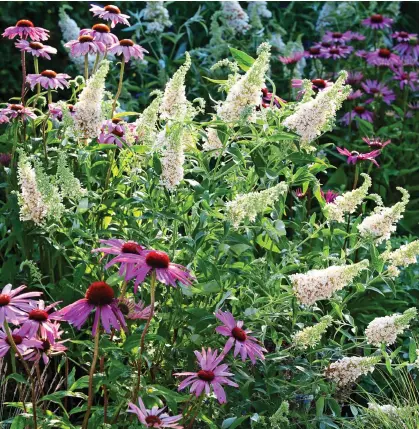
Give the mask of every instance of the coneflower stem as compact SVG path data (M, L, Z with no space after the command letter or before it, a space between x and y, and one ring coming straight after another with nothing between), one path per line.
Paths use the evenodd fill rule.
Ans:
M15 343L11 332L8 325L7 320L4 323L4 329L7 336L8 341L14 353L17 354L22 363L31 383L32 408L33 415L34 427L36 429L38 428L37 423L36 397L35 388L35 383L29 367L17 347Z
M89 76L88 75L88 64L89 60L88 58L88 54L85 55L84 64L84 72L85 82L87 82Z
M127 281L124 281L122 285L120 296L120 299L123 299L125 295L127 288Z
M88 425L88 421L93 403L93 394L94 396L93 387L93 379L95 372L97 362L99 353L99 349L100 327L100 322L98 324L94 338L94 352L91 366L89 374L88 393L88 402L87 407L82 426L82 429L87 429ZM97 308L96 311L100 311L100 308Z
M22 51L21 55L22 75L22 80L21 97L21 101L23 106L25 106L25 95L26 75L26 62L25 51Z
M156 280L156 272L157 271L153 270L151 275L150 292L150 314L148 318L141 337L140 344L139 357L137 363L137 381L135 386L133 390L132 402L136 401L141 384L141 375L142 359L144 350L145 340L151 321L154 315L155 298Z
M33 107L36 107L36 103L39 96L40 96L41 88L40 84L38 82L37 87L37 93L35 98L33 102ZM34 66L35 74L39 74L39 66L38 59L35 55L34 58Z
M98 65L100 57L100 53L98 52L96 56L95 62L92 70L92 74L94 74L96 72Z
M123 80L123 76L125 65L124 55L122 55L121 67L120 72L119 82L117 92L115 96L115 97L112 108L112 113L111 117L113 117L116 106L117 101L121 93L122 89Z
M47 97L48 99L48 104L51 104L52 102L52 94L51 89L48 89Z

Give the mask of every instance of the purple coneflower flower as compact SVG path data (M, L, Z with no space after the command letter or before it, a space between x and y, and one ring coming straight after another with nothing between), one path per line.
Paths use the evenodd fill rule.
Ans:
M380 150L375 150L371 152L367 153L360 154L359 152L355 151L350 152L350 151L345 148L341 148L337 147L337 151L341 154L347 157L347 163L355 165L358 161L368 160L370 161L378 167L379 167L379 165L375 159L375 158L381 154Z
M333 85L333 83L327 80L321 79L322 78L311 79L312 85L312 89L316 92L323 90ZM299 88L297 87L302 87L303 83L303 79L292 79L292 87Z
M343 58L347 58L352 51L354 49L350 46L340 45L334 45L328 48L322 48L322 58L327 59L332 59L334 60Z
M350 112L348 112L342 117L341 121L347 125L357 117L372 123L373 121L373 113L369 111L363 106L358 105L358 106L353 107L355 108Z
M5 321L16 325L19 324L29 311L36 307L37 301L28 298L38 297L43 294L40 292L29 292L21 294L19 293L27 287L23 285L13 290L11 284L7 284L2 290L0 294L0 326L3 326Z
M10 121L8 116L5 114L1 112L0 113L0 124L8 123Z
M301 188L297 188L294 192L294 194L298 199L302 199L306 197L307 196L307 192L303 192Z
M339 194L340 193L335 192L331 190L327 190L326 193L321 189L320 194L321 192L321 196L322 196L326 203L333 203Z
M375 148L381 149L385 147L392 142L391 141L391 140L382 141L380 138L376 137L371 138L367 137L363 137L362 140L369 146Z
M7 107L1 110L0 114L7 115L9 118L14 119L20 117L18 118L27 119L35 119L37 118L36 114L32 111L32 109L19 104L8 104Z
M71 40L63 46L70 48L71 55L75 57L80 56L85 56L86 54L90 54L105 53L106 49L106 45L99 41L94 40L93 36L89 35L80 35L77 40Z
M259 344L257 339L249 335L252 331L243 329L244 322L240 321L236 322L233 316L230 312L223 312L219 309L215 314L216 318L220 320L224 325L216 328L216 332L224 336L231 337L227 340L222 354L227 354L234 345L234 358L240 353L243 362L248 357L254 365L257 357L262 360L266 359L262 353L268 351Z
M52 70L45 70L38 74L28 74L27 81L30 84L32 91L36 85L40 84L42 88L47 89L58 89L56 88L63 89L69 87L69 82L66 80L70 78L69 75L62 73L57 73Z
M348 76L346 80L346 83L350 85L354 85L358 84L362 81L363 77L363 76L362 72L356 71L352 72L348 72Z
M174 373L175 376L188 376L180 384L178 390L182 390L191 384L190 393L194 393L196 397L199 397L204 390L206 394L210 394L210 389L212 388L220 404L227 403L226 395L222 385L225 384L235 387L240 387L228 378L234 375L234 374L227 372L229 366L225 364L220 365L224 357L224 353L217 357L218 353L217 351L212 352L210 348L207 351L203 348L201 353L197 351L194 352L198 360L198 363L201 369L197 372Z
M145 303L142 301L138 301L137 305L133 299L125 298L118 298L118 307L126 319L135 320L143 319L144 320L148 320L150 316L151 312L151 306L145 307Z
M85 36L85 35L93 37L93 41L104 43L107 47L118 42L118 38L110 32L110 28L105 24L100 23L93 25L92 29L82 29L80 32L80 36Z
M350 39L352 40L359 41L363 41L367 38L362 34L357 32L350 32Z
M125 137L126 131L125 125L120 123L122 120L118 118L114 118L111 120L106 120L103 124L98 138L98 142L102 144L115 144L121 148L128 143L127 142Z
M10 165L12 157L11 154L7 153L0 153L0 165L4 166L2 167L7 167Z
M29 338L23 333L21 328L17 328L12 331L12 337L18 351L23 355L29 349L33 347L38 347L41 345L40 341L34 338ZM11 347L9 340L6 334L3 330L0 330L0 357L4 357L7 354Z
M117 299L115 299L113 289L105 282L99 281L91 284L87 290L84 298L77 301L67 306L55 313L58 320L64 320L73 325L78 329L81 329L82 325L86 322L91 312L95 310L95 316L91 335L95 336L97 331L100 319L105 332L110 333L112 328L119 329L126 329L126 325L123 314L118 307Z
M47 338L40 338L39 340L40 344L33 350L28 352L28 350L24 356L25 360L37 362L42 358L45 365L49 362L51 357L57 355L64 353L68 348L63 344L69 340L56 341L56 339L51 340Z
M99 6L91 4L91 9L89 9L94 15L100 18L111 22L111 27L113 28L119 23L130 26L130 23L128 22L129 16L121 13L120 9L116 6L112 5L108 5L104 7Z
M399 81L400 87L400 89L402 89L407 85L414 91L418 88L417 84L419 83L418 74L418 73L413 71L407 72L402 68L398 68L400 69L394 70L394 79Z
M24 19L18 21L15 26L8 27L2 35L7 38L12 39L17 36L22 39L27 39L28 37L34 41L41 41L49 39L49 30L44 29L40 27L35 27L33 23L29 20Z
M352 40L352 33L351 31L347 31L343 33L339 32L337 32L327 31L323 37L322 40L336 45L343 44L344 44L349 41Z
M401 57L413 57L414 59L418 59L419 53L419 46L418 41L417 34L412 33L408 33L404 31L393 33L392 37L396 39L399 43L394 46L394 50L398 52Z
M368 18L361 21L361 23L365 26L378 30L379 29L391 28L392 22L393 24L393 19L382 16L384 15L378 14L373 14Z
M109 52L115 55L123 55L124 62L128 62L131 58L135 58L144 59L144 53L149 53L141 45L135 44L132 40L128 39L122 39L114 44L109 48Z
M391 105L391 104L396 98L395 93L382 83L375 80L371 80L367 79L366 82L361 84L362 87L367 94L373 95L373 98L366 100L367 105L368 104L374 101L374 98L379 98L383 100L387 105Z
M171 416L165 412L164 413L166 407L160 409L156 406L153 406L152 409L146 409L144 404L140 397L138 399L139 407L131 402L128 404L129 408L126 412L132 413L136 415L140 423L146 427L155 428L164 428L183 429L183 426L177 424L182 419L182 415Z
M321 54L322 54L320 46L316 46L318 45L310 47L306 52L305 50L305 57L312 58L321 58Z
M375 51L367 53L365 58L370 65L379 66L383 66L390 67L400 65L401 61L399 56L393 53L387 48L380 48Z
M14 44L18 48L22 51L28 52L34 56L44 58L50 60L51 58L49 54L57 54L57 49L51 46L45 45L40 42L30 42L26 40L21 40Z
M45 307L45 303L43 300L39 300L36 308L31 309L21 323L22 332L29 337L35 337L38 333L42 337L47 338L52 341L58 337L58 331L59 325L53 322L55 318L53 313L49 315L49 311L55 307L59 302L51 304Z
M305 55L305 53L303 52L294 52L287 56L279 56L279 58L280 62L287 65L291 65L295 64L301 60Z
M273 93L269 92L267 88L262 88L261 90L262 94L261 101L261 106L265 108L266 108L270 107L273 95ZM281 108L281 104L285 104L287 102L286 101L275 95L274 98L272 105L278 108Z
M358 89L359 90L354 91L350 91L352 92L348 95L347 100L351 101L359 98L362 97L363 93L362 91Z

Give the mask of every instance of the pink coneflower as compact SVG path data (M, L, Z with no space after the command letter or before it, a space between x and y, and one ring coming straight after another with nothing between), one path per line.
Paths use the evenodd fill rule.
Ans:
M36 85L40 84L42 88L47 89L58 89L56 88L63 89L69 87L69 82L66 80L70 78L69 75L62 73L57 73L52 70L45 70L38 74L28 74L26 81L30 84L32 91Z
M65 352L68 348L63 344L69 340L56 341L56 339L40 338L39 341L40 343L35 349L25 353L24 359L29 361L38 362L42 358L45 365L49 363L51 356L59 355Z
M29 20L24 19L18 21L15 26L8 27L2 35L7 38L12 39L16 37L23 39L27 39L28 37L34 41L41 41L49 39L49 30L44 29L40 27L35 27L33 23Z
M352 72L348 72L348 76L346 80L346 83L350 85L355 85L359 84L362 80L363 79L363 75L362 72L356 71Z
M23 333L21 328L17 328L12 331L12 337L17 349L22 355L26 352L31 348L40 346L40 341L34 338L29 338ZM4 357L7 354L11 347L9 340L5 332L0 329L0 357Z
M131 402L128 404L129 408L126 412L132 413L136 415L140 423L146 427L155 428L164 428L183 429L183 426L177 424L182 419L182 415L171 416L165 412L166 407L160 409L156 406L153 406L152 409L146 409L144 404L140 397L138 399L139 407Z
M347 112L342 118L341 121L347 125L357 117L372 123L374 118L373 113L367 110L364 106L359 105L354 107L354 108L351 112Z
M124 62L128 62L131 58L135 58L144 59L144 53L149 53L141 45L135 44L132 40L128 39L122 39L114 44L109 48L109 52L115 55L123 55Z
M99 281L91 284L87 290L84 298L77 301L67 306L55 313L55 316L61 320L64 320L73 325L78 329L81 329L82 325L86 322L91 312L95 310L95 316L91 335L95 336L97 331L100 319L105 332L110 333L112 328L119 330L126 329L126 325L123 314L118 307L117 302L115 298L113 289L105 282Z
M135 320L143 319L144 320L148 320L150 316L151 312L151 306L146 307L144 302L140 301L136 304L133 299L125 298L118 298L118 302L117 304L119 309L126 319Z
M281 108L281 104L285 104L287 102L286 101L275 95L274 97L273 93L269 92L267 88L262 88L261 90L262 94L261 99L261 106L265 108L266 108L270 107L272 99L273 96L274 98L272 105L278 108Z
M363 34L356 32L350 32L350 37L352 41L364 41L366 38Z
M404 31L393 33L392 37L397 40L398 44L394 46L394 50L399 53L400 57L411 57L418 60L419 54L419 46L418 41L417 34L413 33L408 33Z
M362 140L369 146L373 148L383 149L385 147L392 142L391 141L391 140L382 141L382 139L377 137L370 138L368 137L363 137Z
M7 167L10 165L12 157L11 154L7 153L0 153L0 165L4 166L2 167Z
M361 23L365 26L369 27L376 30L380 29L391 28L392 22L393 24L393 19L382 16L384 15L378 14L373 14L368 18L361 21Z
M339 32L337 32L327 31L323 37L322 40L326 42L328 42L335 45L344 44L349 41L352 40L352 33L351 31L347 31L343 33Z
M126 133L126 128L125 124L121 124L121 119L117 118L113 118L112 120L106 120L102 126L101 131L98 138L98 142L102 144L115 144L121 148L125 145L128 145L125 137Z
M375 97L376 98L382 99L387 105L391 105L396 98L395 93L382 83L377 81L378 80L373 80L367 79L366 82L361 84L362 87L367 94L373 95L373 98L366 100L367 105L368 104L374 101Z
M17 118L28 119L36 119L37 117L36 115L31 108L25 107L23 105L19 104L8 104L6 108L2 109L0 112L0 114L6 115L10 118L13 119Z
M252 331L243 329L244 322L240 321L236 322L233 316L230 312L223 312L219 309L215 314L216 318L220 320L224 325L216 328L216 332L224 336L228 336L229 338L226 343L222 354L227 354L234 345L234 358L240 353L243 362L248 357L254 365L257 357L264 361L265 358L262 352L267 352L267 350L259 344L257 339L249 335Z
M197 351L194 352L198 360L198 363L201 369L197 372L174 373L175 376L187 376L187 378L180 383L178 390L182 390L191 384L190 392L199 397L204 390L206 394L210 394L210 389L212 388L220 404L227 403L226 395L222 385L226 384L233 387L240 387L236 383L227 378L235 375L226 371L230 368L225 364L220 365L224 357L223 353L217 357L218 353L217 351L212 352L210 348L207 351L203 348L201 353Z
M400 65L401 61L399 56L393 53L387 48L380 48L373 52L367 53L365 58L370 65L379 66L383 66L390 67Z
M359 98L363 96L363 92L359 89L355 91L350 91L352 92L348 95L347 100L352 101Z
M7 284L2 290L0 294L0 326L3 326L4 322L19 324L29 311L36 307L37 301L28 298L38 297L43 294L40 292L29 292L20 294L27 286L21 286L13 290L11 284Z
M306 51L305 52L305 57L312 58L321 58L321 54L322 54L320 46L312 46Z
M356 56L360 58L366 59L366 58L369 53L365 50L358 50L355 52L355 56Z
M327 190L326 193L321 189L320 194L321 192L321 196L322 196L326 203L333 203L336 199L339 194L340 193L335 192L331 190Z
M352 164L354 165L359 161L369 160L370 161L378 167L379 167L379 165L375 159L375 158L381 154L380 150L375 150L371 152L367 153L360 153L356 151L351 152L345 148L341 148L337 147L337 151L341 154L347 157L347 162L348 164Z
M9 117L5 114L1 112L0 113L0 124L8 123L10 122Z
M327 80L319 78L317 78L311 80L312 85L312 89L316 92L321 91L333 85L333 83ZM292 79L292 87L298 88L303 86L303 80L301 79Z
M298 188L294 191L294 195L299 199L302 199L306 197L307 196L307 192L302 192L304 191L300 188Z
M301 60L305 55L304 52L294 52L287 56L279 56L279 58L280 62L287 65L291 65L295 64Z
M93 41L104 43L107 47L118 42L118 38L110 32L110 28L105 24L100 23L93 25L92 29L82 29L80 32L80 36L85 36L85 35L93 37Z
M84 56L90 54L105 53L106 49L106 45L99 41L94 40L93 36L89 35L80 35L77 40L72 40L65 44L64 46L70 49L71 55L75 57L80 56Z
M322 58L327 59L331 59L335 60L338 59L347 58L352 51L354 49L350 46L340 45L334 45L328 48L322 48Z
M128 20L130 15L122 14L120 10L117 6L112 5L108 5L104 7L99 6L91 4L91 9L89 9L94 15L100 18L111 22L111 27L113 28L119 23L129 26L131 25Z
M18 48L22 51L27 52L36 57L41 57L50 60L51 58L49 54L57 54L57 49L51 46L45 45L40 42L33 42L35 41L30 42L26 40L21 40L14 44Z

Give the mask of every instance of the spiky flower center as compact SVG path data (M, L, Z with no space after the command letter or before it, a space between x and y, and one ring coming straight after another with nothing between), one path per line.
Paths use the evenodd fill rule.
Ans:
M13 334L12 335L13 340L16 345L20 345L23 341L23 337L19 335ZM9 338L6 338L6 340L7 344L11 345L9 341Z
M123 39L119 41L120 45L126 47L130 47L134 46L134 42L132 40L128 39Z
M247 337L247 336L246 332L242 329L236 326L232 330L232 334L235 339L240 342L242 342L246 341Z
M338 32L334 32L332 35L332 36L334 39L338 39L342 38L342 33Z
M326 88L326 81L322 79L314 79L313 78L312 83L315 87L319 89L323 89Z
M51 344L48 339L44 339L40 341L42 341L42 347L44 352L46 352L50 350L51 348Z
M321 46L325 48L329 48L331 45L331 43L327 42L323 42L322 41Z
M39 322L43 322L47 320L48 320L49 315L47 311L39 309L34 309L29 312L28 316L30 320L34 320Z
M91 284L87 290L85 296L89 304L96 306L102 306L111 304L114 298L114 292L112 288L107 283L100 281Z
M89 35L83 35L79 37L78 40L81 43L89 43L93 41L93 37Z
M1 294L0 295L0 307L2 307L8 305L10 303L11 299L9 295Z
M51 70L45 70L41 72L41 75L45 77L51 78L55 78L57 75L57 73L55 71Z
M154 415L149 415L145 418L146 424L147 422L148 427L155 427L155 425L160 425L162 424L161 420L158 416ZM160 426L156 426L158 427Z
M380 14L373 14L370 19L371 19L371 22L374 23L378 24L383 22L383 16Z
M100 23L98 24L93 25L92 29L100 33L108 33L110 32L110 28L105 24Z
M29 45L30 48L35 50L39 50L44 48L44 45L42 43L38 42L30 42Z
M214 372L209 370L199 370L197 374L199 379L204 380L202 381L211 382L213 379L214 381L215 376Z
M159 251L152 251L147 254L146 258L146 262L150 267L155 268L168 268L170 262L170 258L169 257L165 252Z
M399 37L406 38L410 37L409 36L409 33L408 33L404 31L400 31L399 33Z
M381 92L380 91L378 88L370 88L370 92L373 94L377 94Z
M391 54L391 51L389 49L385 48L381 48L380 50L379 48L379 52L378 55L383 58L389 58Z
M28 20L22 19L24 20L20 20L16 23L16 27L34 27L34 24L29 20Z
M332 54L339 54L340 52L339 48L335 47L333 48L332 48L328 51Z
M310 54L315 55L321 54L320 53L320 48L316 47L313 47L309 48L309 50Z
M127 315L129 314L130 310L129 306L125 303L122 302L118 303L118 307L122 314L126 316Z
M361 106L356 106L354 109L357 114L361 114L365 112L365 107Z
M73 112L74 110L74 105L70 104L67 105L67 106L70 112Z
M113 119L112 117L112 122L113 124L117 124L121 122L123 120L120 118L114 117Z
M142 250L142 247L135 242L131 241L128 241L122 245L122 253L136 254L140 254Z
M19 111L24 109L24 106L19 104L11 104L10 107L11 110L15 111Z
M112 132L112 134L118 137L122 137L124 136L124 132L121 130L114 129Z
M121 13L119 8L116 6L112 5L108 5L104 7L104 11L105 10L110 13L116 14L120 14Z

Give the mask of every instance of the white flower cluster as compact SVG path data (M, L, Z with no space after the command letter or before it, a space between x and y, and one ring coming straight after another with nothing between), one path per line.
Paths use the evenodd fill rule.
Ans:
M183 136L184 130L182 126L174 126L168 131L162 131L159 135L159 143L162 150L161 164L162 166L161 183L169 190L173 190L182 181L184 174L184 170L183 166L185 157L184 156Z
M67 158L64 152L59 152L58 157L57 164L57 168L56 179L57 183L60 187L62 196L78 202L87 192L81 185L79 179L75 177L73 173L69 167L68 168Z
M243 10L238 1L226 1L222 3L223 18L225 18L227 25L231 28L237 33L241 34L245 34L251 27L249 23L249 17L245 11Z
M252 192L247 194L239 195L232 201L226 203L227 218L230 220L235 228L239 227L241 221L246 218L253 222L255 219L257 214L263 212L268 206L272 206L279 198L287 193L288 187L285 182L279 182L276 186L259 192Z
M191 65L191 59L189 54L187 51L185 54L186 57L185 62L174 74L166 85L160 108L160 114L162 119L168 119L181 121L185 119L190 108L190 104L186 98L185 85L185 77Z
M206 131L207 137L208 138L204 139L204 143L202 147L203 151L207 151L211 152L211 156L219 156L221 148L222 149L223 149L223 145L220 139L219 139L217 130L213 128L207 128Z
M145 33L150 34L158 34L163 33L166 27L171 27L172 23L169 18L169 14L167 9L165 7L163 1L150 1L146 3L146 8L141 11L140 14L145 21L151 21L146 23L146 28Z
M248 7L248 14L250 18L251 26L254 28L259 29L263 28L262 18L268 19L272 17L272 13L267 7L267 1L261 1L250 1Z
M322 336L326 331L333 321L333 317L327 315L322 317L318 323L314 325L305 328L293 335L293 343L295 347L299 349L304 350L308 348L315 347L320 341Z
M416 308L410 308L402 314L394 314L390 316L378 317L371 321L366 329L365 334L368 344L378 347L382 344L391 345L395 343L397 339L397 335L401 334L404 330L408 329L411 321L413 319L417 316L417 312Z
M361 236L367 238L372 238L377 245L384 241L390 239L391 233L396 230L396 223L403 217L402 215L409 200L409 193L404 189L399 187L397 188L403 195L402 200L391 207L387 207L377 206L373 213L364 219L361 224L358 225L358 230Z
M399 410L397 407L390 404L380 405L373 403L368 403L368 409L373 412L378 413L382 413L387 415L391 418L395 418L399 417Z
M269 42L274 50L281 52L284 50L286 45L285 44L280 33L272 33L270 38Z
M368 260L363 260L358 263L350 265L336 266L332 266L325 269L317 269L311 270L304 274L294 274L290 276L295 294L300 303L306 305L313 305L316 301L330 298L334 293L342 289L350 283L361 271L366 269L369 265Z
M332 129L335 121L336 113L341 107L343 102L348 96L352 88L345 84L348 72L342 71L334 84L322 91L319 91L315 98L310 98L307 102L307 97L303 98L302 102L298 104L296 111L283 122L284 126L293 131L301 137L301 142L303 147L310 148L310 143L320 136L323 133ZM312 85L310 81L309 85Z
M83 138L96 138L100 131L104 117L103 118L102 103L105 86L105 79L109 69L109 61L103 60L99 68L95 74L90 77L80 95L78 101L75 106L74 125L76 133Z
M412 264L416 263L419 252L419 239L412 242L404 245L403 245L398 249L394 251L390 252L383 252L383 258L391 263L393 267L406 267Z
M265 79L265 75L269 68L270 52L270 45L267 43L262 43L258 49L258 57L245 75L241 76L231 88L227 95L226 100L217 106L217 115L226 122L235 122L239 120L255 120L255 107L260 104L261 89L264 85Z
M324 374L328 379L333 381L340 387L345 387L355 382L360 377L374 371L374 365L378 363L381 359L379 356L370 356L368 357L345 357L329 365Z
M155 93L156 97L146 109L142 113L135 122L136 132L139 142L152 148L156 144L157 136L157 128L158 114L163 94L160 91Z
M364 173L360 175L363 176L364 180L363 184L358 188L352 191L347 192L337 197L334 202L326 204L324 208L325 213L328 220L331 221L344 222L344 214L350 214L354 213L357 208L362 202L365 197L366 197L368 190L372 184L370 176Z

